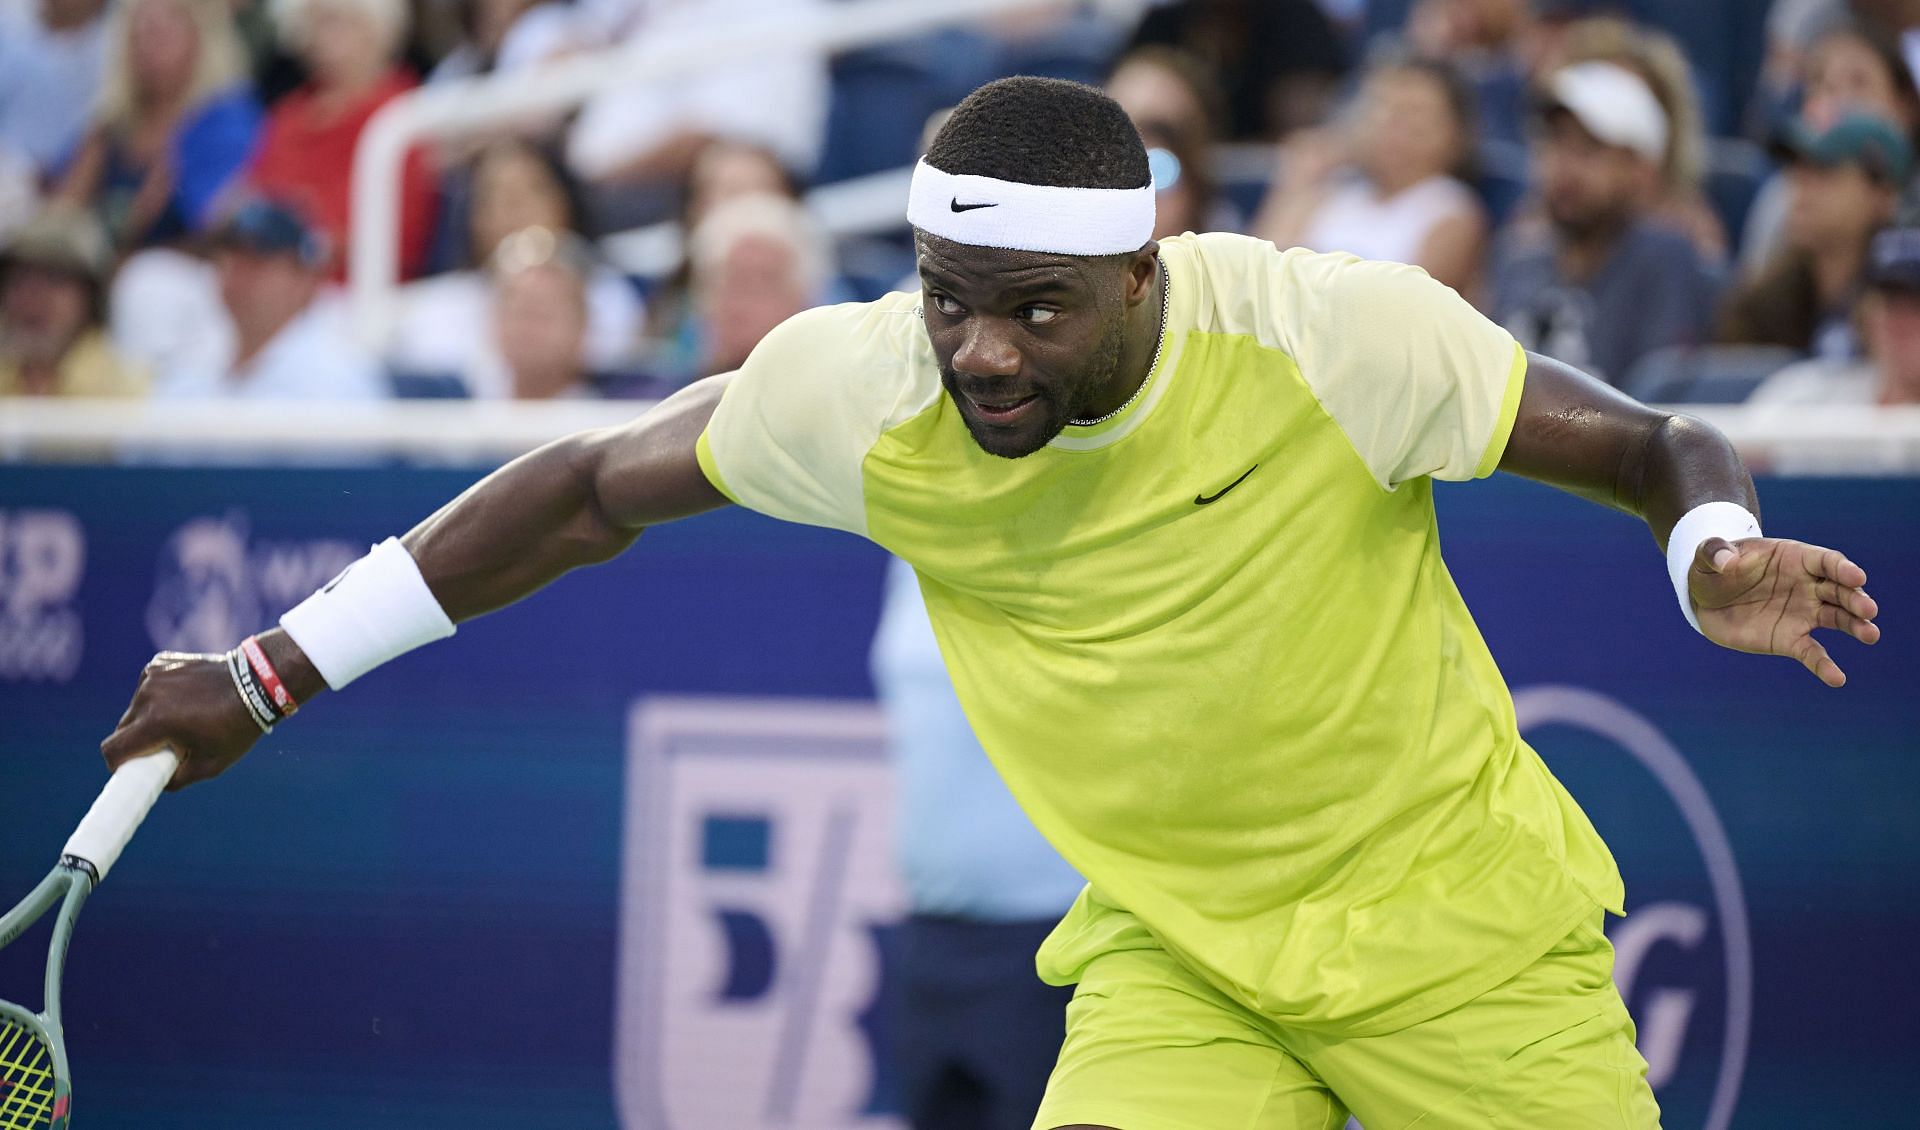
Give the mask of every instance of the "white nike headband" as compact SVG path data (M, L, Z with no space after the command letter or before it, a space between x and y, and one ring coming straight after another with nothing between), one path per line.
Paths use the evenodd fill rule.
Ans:
M914 169L906 217L913 228L966 245L1083 256L1118 254L1138 250L1152 238L1155 220L1155 193L1151 182L1136 189L1092 189L1033 185L983 176L950 174L933 167L923 158Z

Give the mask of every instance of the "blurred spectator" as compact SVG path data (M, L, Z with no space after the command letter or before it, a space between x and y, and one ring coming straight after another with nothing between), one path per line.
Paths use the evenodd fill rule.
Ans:
M1200 60L1218 79L1226 94L1228 139L1236 141L1280 140L1295 130L1320 123L1331 108L1339 81L1351 65L1345 45L1324 11L1311 0L1176 0L1149 10L1134 34L1132 45L1157 44L1180 47Z
M1740 287L1727 301L1717 336L1724 342L1781 345L1835 359L1854 357L1859 349L1851 320L1872 233L1893 219L1900 189L1912 168L1912 149L1902 132L1890 120L1866 114L1848 114L1828 128L1798 122L1784 133L1791 198L1784 250L1764 274Z
M429 83L511 71L549 60L574 46L579 32L572 5L554 0L469 0L458 7L465 37L428 74Z
M105 0L39 0L36 12L0 13L0 165L12 159L23 163L38 175L49 169L77 143L93 109L103 79L108 33Z
M789 168L811 170L818 160L825 129L828 95L827 61L816 53L798 53L715 67L662 84L637 84L605 91L585 104L568 140L568 160L584 176L596 182L675 184L682 179L706 141L718 137L752 142L773 150ZM636 45L728 26L749 27L823 4L826 0L591 0L583 6L588 19L598 19L605 42Z
M715 206L699 223L690 236L691 290L699 361L696 376L737 369L764 336L787 318L820 302L833 276L830 247L823 231L802 205L781 195L757 194L738 197Z
M666 336L650 343L646 367L649 374L671 387L739 366L764 335L787 318L822 301L833 278L831 249L824 232L801 204L785 196L755 192L718 203L700 219L688 238L688 299L678 323L665 327Z
M1895 123L1911 143L1920 127L1920 92L1897 40L1872 25L1855 21L1836 22L1816 36L1805 56L1800 119L1816 129L1827 129L1848 113L1871 113ZM1741 271L1751 279L1777 261L1785 240L1790 199L1789 179L1779 174L1762 187L1751 208L1742 234ZM1768 136L1773 139L1792 119L1784 118L1768 123Z
M494 279L491 323L495 344L504 367L511 396L516 399L580 398L592 395L592 379L586 356L588 314L587 287L595 265L590 248L577 236L544 228L530 228L509 236L498 248L491 268Z
M143 371L121 358L110 345L105 330L105 281L112 257L105 235L91 217L76 213L50 211L13 233L0 247L0 396L123 397L144 395L147 381Z
M249 179L261 194L299 206L336 250L333 278L344 278L351 211L351 180L356 144L366 123L380 107L415 84L396 61L408 24L406 0L286 0L280 27L283 38L304 64L309 81L274 105ZM423 149L408 155L401 186L400 259L402 278L417 274L424 265L432 230L438 190Z
M1848 19L1848 7L1845 0L1772 0L1765 23L1765 51L1753 96L1746 112L1745 134L1756 140L1769 140L1779 124L1794 118L1802 95L1802 86L1812 48L1822 36Z
M1652 216L1687 234L1705 259L1717 264L1727 259L1729 236L1703 190L1707 163L1707 139L1693 70L1677 41L1664 32L1615 17L1584 19L1567 27L1561 49L1566 62L1606 61L1638 74L1659 101L1670 126L1659 182L1647 205Z
M740 197L758 194L775 194L798 202L802 185L774 150L750 142L716 139L703 147L688 171L680 220L683 231L691 233L718 204Z
M69 204L94 210L122 249L179 242L205 227L252 151L260 126L260 112L246 84L244 61L226 0L128 0L112 27L106 76L98 111L57 192Z
M1125 111L1144 136L1150 132L1171 144L1210 146L1222 140L1226 122L1225 95L1207 66L1193 54L1175 47L1149 45L1133 48L1118 60L1103 88Z
M221 368L232 354L233 327L221 302L218 276L211 263L193 249L149 248L130 256L113 275L109 293L110 334L119 351L157 375Z
M1788 367L1767 380L1748 401L1762 407L1805 407L1829 405L1920 405L1920 228L1897 228L1880 231L1871 244L1865 275L1866 289L1858 309L1866 355L1863 360L1812 359Z
M1022 813L972 732L943 663L915 572L904 561L889 563L882 615L871 649L871 672L888 725L897 797L897 853L910 909L898 932L898 959L885 966L896 1010L889 1028L902 1110L914 1130L1023 1130L1031 1124L1059 1049L1070 990L1047 985L1034 976L1034 953L1085 885Z
M1243 220L1219 191L1213 173L1214 148L1221 140L1225 119L1225 97L1204 65L1192 55L1177 48L1149 45L1128 51L1115 66L1105 85L1106 92L1122 106L1148 146L1162 153L1154 159L1154 181L1157 187L1155 239L1190 231L1241 230Z
M1362 83L1347 130L1299 133L1282 146L1274 184L1253 224L1253 233L1282 247L1301 246L1419 265L1440 281L1476 298L1489 225L1482 204L1463 178L1474 150L1472 92L1451 67L1438 61L1410 60L1378 66Z
M1827 126L1848 111L1875 110L1900 123L1910 133L1920 122L1920 94L1916 93L1911 66L1896 40L1874 24L1845 20L1824 31L1814 42L1807 58L1806 80L1801 93L1800 117Z
M489 262L505 237L531 226L570 231L589 238L596 234L577 181L554 152L528 139L509 137L492 140L476 153L466 171L469 188L466 239L461 259L464 266L480 267Z
M470 395L486 399L510 395L506 368L488 328L495 299L493 277L484 269L510 235L533 227L590 239L594 234L576 183L554 154L525 139L507 138L490 143L478 153L468 168L469 203L464 254L465 269L411 283L401 291L401 311L388 358L397 370L413 374L461 374ZM597 372L625 366L637 347L644 312L636 291L624 277L601 262L593 264L587 287L586 363Z
M166 375L156 389L158 396L177 399L370 401L387 396L386 380L376 364L354 347L344 315L337 302L320 294L329 256L324 238L289 207L265 201L246 202L212 234L213 258L223 304L231 320L234 344L218 366Z
M799 204L801 186L772 150L746 142L714 140L701 149L681 186L679 224L682 243L681 263L655 290L648 305L646 370L669 383L683 383L703 375L701 319L694 305L692 235L718 206L743 197L769 194Z
M1647 212L1667 149L1669 124L1657 100L1642 78L1612 63L1590 62L1567 67L1549 77L1539 113L1534 166L1549 231L1532 237L1517 232L1503 242L1493 271L1490 310L1527 348L1551 355L1619 384L1640 357L1667 346L1699 343L1705 337L1714 298L1715 278L1687 238L1652 221Z
M1386 51L1412 57L1447 60L1462 74L1473 91L1477 119L1474 134L1484 138L1519 144L1524 138L1527 83L1536 66L1530 57L1529 47L1533 24L1527 0L1418 0L1411 9L1399 43L1387 45Z
M1232 210L1223 206L1211 174L1209 150L1193 148L1180 139L1145 137L1149 147L1149 167L1155 190L1155 219L1153 238L1162 239L1188 232L1235 230L1236 225L1226 221Z

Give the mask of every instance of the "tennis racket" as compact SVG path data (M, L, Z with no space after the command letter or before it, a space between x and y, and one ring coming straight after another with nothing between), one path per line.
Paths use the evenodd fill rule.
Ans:
M0 949L10 944L57 905L44 982L44 1011L37 1013L0 998L0 1130L66 1130L71 1116L71 1080L60 1013L60 991L67 950L75 922L85 900L110 869L178 766L178 756L168 748L125 763L111 778L67 843L55 869L26 897L0 919Z

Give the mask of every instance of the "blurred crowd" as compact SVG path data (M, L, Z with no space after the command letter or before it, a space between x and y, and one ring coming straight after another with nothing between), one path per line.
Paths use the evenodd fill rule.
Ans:
M655 396L738 364L769 329L801 308L893 290L912 270L905 230L831 232L807 190L912 163L928 122L983 80L1015 72L1099 82L1132 114L1152 152L1162 234L1240 230L1278 243L1420 264L1536 348L1653 402L1920 403L1920 229L1914 145L1920 134L1920 1L1796 0L1699 6L1598 0L1189 0L1152 4L1054 4L1030 15L830 57L802 53L706 70L695 80L606 91L566 116L538 115L417 147L405 160L396 258L404 280L386 339L373 346L354 333L343 303L356 142L377 110L415 87L553 67L580 53L754 21L835 0L0 0L0 395L313 400ZM636 261L631 230L671 232L671 253Z

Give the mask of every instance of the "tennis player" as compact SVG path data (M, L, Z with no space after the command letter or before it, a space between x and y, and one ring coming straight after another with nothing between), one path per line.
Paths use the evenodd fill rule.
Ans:
M1845 681L1812 630L1878 639L1864 572L1836 550L1761 536L1752 482L1726 439L1701 422L1648 409L1556 361L1522 352L1506 332L1417 269L1275 247L1232 234L1155 241L1147 155L1121 108L1088 86L1019 77L986 85L960 105L916 169L909 198L923 291L803 312L773 332L740 371L693 385L626 427L565 438L505 466L404 536L383 544L231 657L158 656L104 750L111 764L170 743L185 756L175 787L218 775L293 706L631 544L645 528L731 503L868 537L916 567L947 664L977 734L1029 815L1089 884L1037 955L1042 978L1078 986L1037 1127L1205 1130L1390 1127L1646 1128L1659 1120L1600 926L1624 895L1609 849L1518 731L1508 691L1441 559L1430 483L1513 471L1642 516L1665 547L1682 614L1717 645L1794 658L1831 687Z

